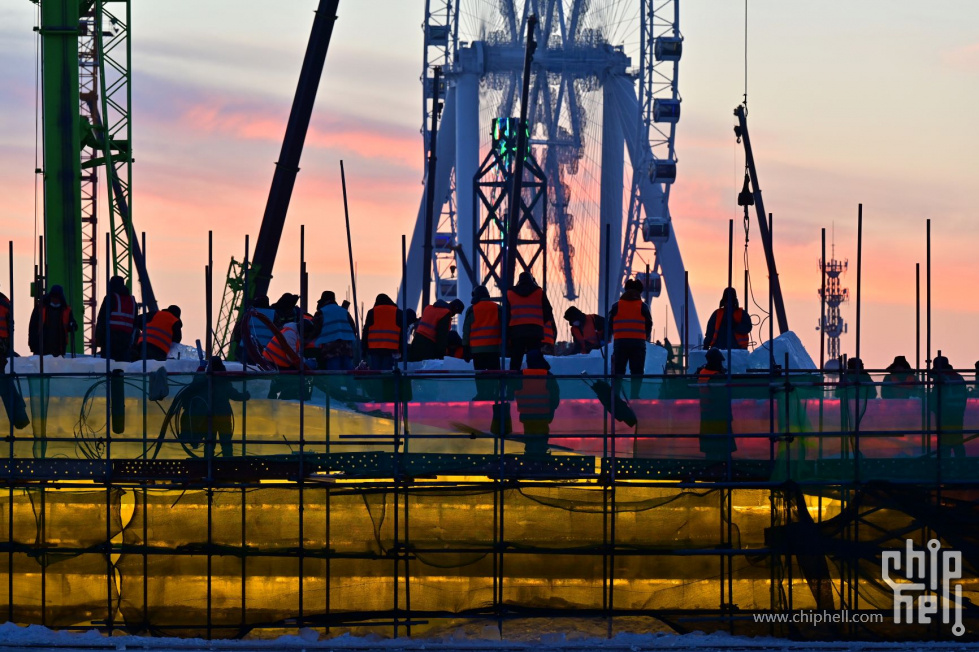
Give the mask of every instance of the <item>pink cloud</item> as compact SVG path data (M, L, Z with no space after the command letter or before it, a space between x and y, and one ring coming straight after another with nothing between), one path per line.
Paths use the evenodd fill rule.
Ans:
M972 71L979 71L979 43L974 43L945 51L941 54L942 63L950 67Z
M417 166L421 160L421 150L418 135L409 129L400 129L388 123L379 123L355 117L331 114L314 116L305 141L308 147L339 150L370 158L385 158L404 165ZM236 109L212 103L194 104L182 114L181 123L195 130L219 134L238 139L281 142L287 120L287 114L266 108Z

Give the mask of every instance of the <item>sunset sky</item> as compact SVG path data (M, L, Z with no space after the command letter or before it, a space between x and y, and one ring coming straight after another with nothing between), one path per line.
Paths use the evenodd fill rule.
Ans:
M868 366L879 368L901 353L914 363L915 262L921 262L924 289L925 219L933 219L932 348L942 350L957 368L970 368L979 357L977 290L979 131L974 113L979 94L979 4L973 1L835 0L816 4L750 0L749 51L749 121L766 207L774 213L776 254L791 327L818 358L819 233L835 233L836 255L851 262L845 284L856 297L856 204L864 202L862 353ZM147 233L149 270L160 302L182 305L187 343L204 334L204 273L209 228L215 235L216 290L219 294L229 256L243 254L244 233L257 234L309 32L315 0L264 3L251 0L133 2L134 222ZM395 293L400 275L400 234L411 232L422 191L423 161L419 132L423 2L342 1L270 294L297 290L299 225L305 223L311 295L333 288L341 297L349 284L338 161L345 160L360 299L370 306L377 292ZM736 196L741 184L744 157L732 134L733 110L743 94L743 3L739 0L689 0L681 5L681 30L686 40L679 74L684 116L678 128L679 171L670 206L702 322L716 305L726 280L727 219L737 220L736 248L744 247ZM35 157L34 4L18 0L0 5L0 240L14 240L18 326L26 326L31 304L27 292L35 231L34 180ZM767 307L767 278L755 222L749 247L756 301ZM843 308L851 329L843 340L843 352L855 353L855 302ZM656 337L663 337L665 300L654 305ZM0 289L9 294L6 271L0 273ZM740 254L736 254L735 279L741 279ZM17 348L26 354L22 329Z

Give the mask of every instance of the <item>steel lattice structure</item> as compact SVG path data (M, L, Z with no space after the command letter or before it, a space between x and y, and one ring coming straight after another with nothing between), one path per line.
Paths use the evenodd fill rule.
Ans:
M574 302L588 312L600 312L617 297L622 280L631 274L642 234L655 254L650 267L663 275L678 332L683 333L684 303L688 303L689 333L700 333L696 309L684 290L684 268L668 204L670 187L676 176L675 140L680 101L676 83L682 46L676 1L628 0L533 0L504 2L431 0L426 4L423 76L423 141L427 154L433 66L441 65L444 73L444 107L437 148L438 166L433 185L440 218L434 240L435 297L468 299L474 280L483 278L478 262L476 230L484 219L470 183L489 144L492 119L516 115L527 16L539 17L538 48L532 70L529 116L533 152L549 182L548 231L553 255L548 258L549 293L557 311ZM408 256L407 305L418 305L423 261L425 200L423 196ZM604 242L607 225L611 227L610 243Z
M82 268L82 282L84 345L86 351L95 352L95 327L98 303L98 170L94 166L99 156L99 144L93 129L90 138L82 137L81 167L83 171L81 177ZM89 128L95 123L96 117L92 110L98 97L99 78L98 69L97 31L94 15L82 16L79 25L79 113L86 120Z

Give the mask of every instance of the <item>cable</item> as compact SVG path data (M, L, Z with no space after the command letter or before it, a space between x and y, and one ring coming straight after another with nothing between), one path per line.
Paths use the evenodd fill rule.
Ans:
M745 116L748 112L748 0L744 0L744 87L743 102L745 109Z
M37 2L35 16L35 134L35 169L33 173L34 181L34 243L38 242L39 194L38 190L39 150L39 142L40 84L39 78L40 70L40 3ZM38 252L36 247L32 245L34 253L34 265L38 265Z

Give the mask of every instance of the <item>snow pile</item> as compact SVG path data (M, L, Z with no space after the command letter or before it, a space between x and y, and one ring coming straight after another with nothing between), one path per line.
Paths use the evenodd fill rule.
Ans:
M5 647L104 650L121 650L137 648L146 652L161 650L313 650L434 650L446 652L450 650L533 650L542 649L583 651L597 649L634 651L670 649L703 652L726 651L732 649L763 652L786 651L839 652L842 648L852 652L891 651L897 649L947 651L972 649L974 644L951 642L910 642L904 643L847 641L843 642L795 641L770 637L747 637L718 632L709 634L698 632L680 635L666 632L646 633L621 633L610 638L587 636L583 637L565 633L543 633L538 627L529 635L500 639L496 625L487 625L483 636L474 637L455 634L433 637L385 639L375 636L354 636L345 634L331 638L320 639L316 631L304 628L295 635L286 635L270 640L207 640L196 638L141 637L128 635L107 637L93 630L81 633L58 631L39 626L21 627L8 623L0 626L0 644ZM552 631L544 626L543 632Z
M816 365L795 333L788 331L772 340L764 343L753 351L748 358L748 368L753 369L768 369L770 360L769 346L774 353L774 362L785 367L785 355L788 354L788 368L794 370L816 370Z
M770 360L769 345L773 350L776 364L784 366L786 352L789 356L789 368L793 370L804 370L817 369L815 364L798 337L794 332L788 331L769 342L765 342L750 352L746 350L732 350L730 369L732 374L744 374L749 370L768 369ZM706 361L706 350L698 349L689 351L689 361L688 368L693 371L704 365ZM721 349L727 367L728 350Z

